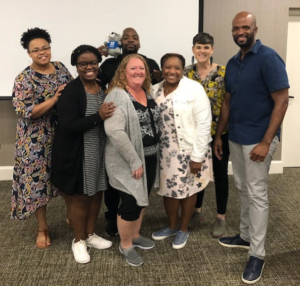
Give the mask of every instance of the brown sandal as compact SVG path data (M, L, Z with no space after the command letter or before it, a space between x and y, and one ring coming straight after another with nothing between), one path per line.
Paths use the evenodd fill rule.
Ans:
M47 238L49 238L50 239L48 234L48 230L40 230L37 232L42 232L44 233L44 237L45 241L44 243L38 243L40 242L36 241L36 247L41 249L45 249L49 247L51 244L51 242L47 242Z

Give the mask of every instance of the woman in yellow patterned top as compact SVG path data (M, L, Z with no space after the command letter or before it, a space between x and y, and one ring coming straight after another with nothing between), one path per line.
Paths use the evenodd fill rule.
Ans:
M197 63L186 67L184 71L185 76L200 83L204 88L211 103L212 119L211 133L213 140L211 144L213 145L214 137L219 119L220 113L225 91L224 83L225 67L212 62L212 56L214 49L214 40L212 36L206 33L198 33L193 39L193 45L192 50ZM213 167L215 182L217 213L215 222L211 233L213 237L217 238L223 236L225 232L225 216L228 198L228 167L229 151L227 129L222 136L223 148L223 155L222 160L218 160L213 153ZM197 193L197 201L195 207L195 211L190 221L189 226L191 228L195 227L199 222L203 221L202 206L204 191Z

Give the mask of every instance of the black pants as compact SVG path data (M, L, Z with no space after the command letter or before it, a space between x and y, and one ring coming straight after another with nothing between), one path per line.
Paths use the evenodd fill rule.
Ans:
M223 151L222 160L220 160L216 157L214 153L212 158L213 160L213 168L215 184L216 203L217 207L217 214L225 214L226 212L228 197L229 192L228 179L228 165L230 150L229 152L228 133L222 135L221 140L222 138L222 147ZM198 208L202 207L203 200L205 189L202 191L197 193L197 201L195 207ZM214 141L214 136L211 143L213 147Z
M105 212L105 216L106 220L115 220L117 216L119 204L120 202L120 197L117 189L110 187L109 188L105 193L104 201L107 208L107 212ZM151 155L153 156L145 156L145 163L144 174L146 174L148 195L149 197L151 189L154 183L156 172L156 167L157 159L156 155Z

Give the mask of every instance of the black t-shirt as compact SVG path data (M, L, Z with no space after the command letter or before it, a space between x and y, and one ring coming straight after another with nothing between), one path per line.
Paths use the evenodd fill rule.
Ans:
M106 90L108 84L110 83L117 69L123 58L122 54L114 58L112 58L106 59L100 67L100 71L98 75L98 78L101 82L101 87ZM146 56L139 54L139 55L143 57L147 63L150 73L151 75L153 71L154 70L160 70L158 64L152 59L146 57ZM152 84L156 84L158 82L154 79L152 79Z
M141 135L142 135L143 147L147 147L155 145L158 143L158 123L160 112L160 110L153 98L149 98L149 96L147 96L147 106L145 106L136 101L132 95L128 92L130 98L133 104L138 116L140 125Z

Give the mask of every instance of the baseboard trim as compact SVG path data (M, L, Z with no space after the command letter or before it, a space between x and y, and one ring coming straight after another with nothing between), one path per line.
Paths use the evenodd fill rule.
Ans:
M8 180L12 180L13 176L13 166L0 166L0 181Z
M0 168L0 181L8 180L12 180L13 172L13 166L3 166L1 167ZM281 161L272 161L269 174L279 174L283 173L283 162ZM229 162L228 168L228 172L231 176L232 174L232 166L231 162Z
M270 171L269 174L279 174L283 173L283 168L284 166L283 161L274 160L274 162L273 160L270 167ZM228 174L232 175L233 174L232 169L232 164L233 163L229 162L228 167Z

